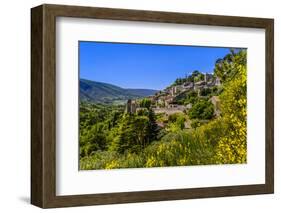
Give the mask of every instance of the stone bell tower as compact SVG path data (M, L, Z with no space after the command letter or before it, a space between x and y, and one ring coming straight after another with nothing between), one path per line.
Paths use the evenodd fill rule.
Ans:
M134 100L128 99L125 110L125 113L135 113L136 111L136 102Z

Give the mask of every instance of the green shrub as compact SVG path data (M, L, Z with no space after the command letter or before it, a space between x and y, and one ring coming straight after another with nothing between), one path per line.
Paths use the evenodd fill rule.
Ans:
M200 96L207 96L211 94L212 93L212 89L210 88L202 88L204 89L200 90Z
M207 100L201 99L193 105L191 109L190 109L188 113L189 117L189 118L194 119L211 119L213 116L214 112L214 108L213 104L209 101Z
M191 126L192 128L196 128L200 126L201 126L201 124L199 120L198 119L194 119L193 121L192 119Z

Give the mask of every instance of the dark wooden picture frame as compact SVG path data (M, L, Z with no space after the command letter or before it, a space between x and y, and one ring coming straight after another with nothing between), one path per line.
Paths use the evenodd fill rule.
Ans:
M42 5L31 9L31 204L44 208L75 206L107 204L141 202L185 199L259 194L266 194L274 192L274 19L240 17L208 15L133 10L55 5ZM265 166L265 184L200 188L129 192L60 196L56 196L56 66L56 17L64 17L87 18L118 20L185 24L238 27L256 28L265 29L266 39L266 59L266 117L265 122L266 126L265 149L266 162Z

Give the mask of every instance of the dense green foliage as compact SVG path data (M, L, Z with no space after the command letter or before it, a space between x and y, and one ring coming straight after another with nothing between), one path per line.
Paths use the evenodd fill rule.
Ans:
M150 108L152 103L150 99L145 98L141 100L140 103L140 107L148 109Z
M189 111L188 113L189 117L189 118L194 119L211 119L213 116L214 112L214 108L213 104L209 101L205 99L200 99L202 100L197 101Z
M184 78L177 78L173 84L172 84L173 86L178 85L180 85L187 82L194 82L203 81L204 79L204 73L203 75L200 71L196 70L192 72L192 74L187 77L187 76Z
M237 68L238 66L242 66L246 67L247 59L246 55L246 51L243 50L237 53L236 54L235 50L231 49L230 53L226 55L223 59L218 59L216 62L214 71L217 77L218 76L221 80L222 82L231 81L232 79L237 77L238 72L239 72Z
M247 159L246 129L247 111L246 95L247 91L246 72L246 51L233 51L225 57L216 62L214 73L221 78L223 83L221 87L215 87L198 92L190 91L180 94L175 101L180 104L193 104L189 110L168 115L164 113L155 115L151 100L147 98L138 99L140 109L135 113L125 113L124 105L93 104L80 102L80 169L87 169L135 168L190 165L245 163ZM174 84L180 84L184 81L198 81L203 78L199 71L194 71L193 74L184 79L177 79ZM217 107L211 101L211 96L220 101ZM214 113L219 110L219 116Z
M154 112L150 109L144 110L137 113L139 114L128 114L130 113L123 114L124 108L119 106L95 104L80 104L80 156L82 157L91 155L96 151L101 151L108 150L115 151L119 153L130 152L138 153L156 138L158 133L158 128L155 119Z
M207 96L211 94L212 94L213 90L210 88L203 88L200 92L200 96Z
M192 104L196 103L199 99L198 97L198 93L192 90L193 91L187 91L183 93L180 94L176 97L174 102L178 104L187 104L191 103Z

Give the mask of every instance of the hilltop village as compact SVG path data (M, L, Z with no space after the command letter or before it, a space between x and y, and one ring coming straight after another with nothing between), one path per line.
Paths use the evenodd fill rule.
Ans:
M210 101L214 107L214 117L220 116L219 101L218 94L221 87L221 83L220 79L212 74L206 73L204 74L198 71L194 71L190 76L183 78L178 78L173 84L151 96L145 98L151 101L151 108L156 115L163 115L167 118L171 115L178 113L186 113L192 108L195 103L190 96L197 99L195 100L201 99ZM126 104L125 112L133 114L137 113L145 109L142 107L138 99L134 100L129 99ZM191 122L186 120L185 125L186 128L191 128L190 126ZM163 127L166 125L162 122L157 122L158 126Z

